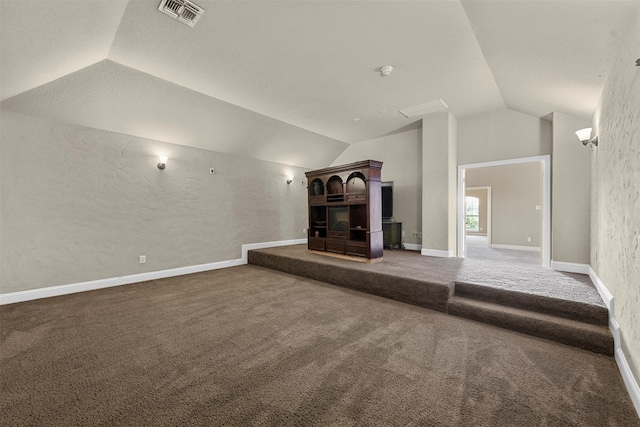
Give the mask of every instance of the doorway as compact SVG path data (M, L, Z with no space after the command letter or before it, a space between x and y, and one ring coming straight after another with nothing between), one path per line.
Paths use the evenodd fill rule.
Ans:
M463 258L468 257L468 250L477 250L486 240L488 246L495 252L514 252L508 257L522 260L518 262L534 263L546 267L550 267L550 175L551 171L549 155L472 164L458 166L458 218L457 222L458 248L457 256ZM527 242L539 240L539 246L535 248L522 247L505 244L498 244L500 240L495 240L490 226L491 221L487 222L486 233L481 229L479 217L477 226L472 232L468 233L468 223L475 227L474 210L468 216L466 203L467 191L466 184L468 175L472 176L478 172L480 168L490 168L496 166L516 165L530 162L539 168L539 173L541 193L541 203L534 206L527 206L527 209L533 209L541 211L533 214L541 217L540 236L534 235L527 238ZM535 253L525 253L521 250L528 250L528 249L540 251ZM467 241L467 234L478 241ZM502 258L504 254L491 253ZM474 184L470 183L469 191L473 189Z

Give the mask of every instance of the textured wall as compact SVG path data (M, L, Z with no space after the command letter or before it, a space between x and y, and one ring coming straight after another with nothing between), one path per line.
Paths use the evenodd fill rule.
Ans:
M590 126L588 121L560 113L553 112L553 119L552 188L552 259L556 261L589 264L590 230L590 149L583 146L575 135L575 131Z
M591 218L592 233L591 238L591 265L614 296L615 316L620 325L622 347L636 379L640 381L640 68L633 65L640 56L640 17L638 17L625 47L616 61L605 86L599 107L595 115L595 129L599 139L599 145L592 155Z
M466 169L466 186L471 187L480 187L487 186L491 187L491 224L492 244L496 244L520 246L541 247L542 233L542 212L535 209L536 205L542 205L542 180L541 162L533 162L516 164ZM527 237L532 237L532 242L527 242Z
M1 293L9 292L207 263L240 258L241 244L248 243L303 238L302 228L306 226L306 194L303 170L280 164L244 158L98 130L71 126L2 110L1 124L0 215ZM167 168L161 172L156 166L161 152L169 156ZM286 177L290 172L297 176L293 183L287 186ZM138 255L147 255L147 264L138 264ZM216 169L214 176L209 174L210 166Z
M551 143L552 139L551 122L507 109L504 109L489 113L465 118L458 120L458 164L462 165L485 162L551 154Z
M421 238L412 237L413 231L421 231L422 224L421 183L422 168L421 163L421 129L418 128L372 140L350 145L332 164L339 165L360 160L371 159L382 161L382 181L394 181L394 216L402 225L405 232L404 243L421 244Z

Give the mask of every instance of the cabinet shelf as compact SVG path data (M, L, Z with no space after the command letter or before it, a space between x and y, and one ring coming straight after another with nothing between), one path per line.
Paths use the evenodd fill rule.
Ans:
M381 259L383 244L381 218L381 171L382 163L374 160L367 160L354 163L307 172L308 186L309 227L308 246L311 250L329 252L371 259Z

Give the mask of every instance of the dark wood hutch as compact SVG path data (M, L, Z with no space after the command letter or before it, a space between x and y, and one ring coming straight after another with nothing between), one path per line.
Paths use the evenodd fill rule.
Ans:
M308 184L309 225L308 232L308 250L348 257L369 262L382 260L383 252L383 238L381 214L381 175L382 161L367 160L348 164L306 172Z

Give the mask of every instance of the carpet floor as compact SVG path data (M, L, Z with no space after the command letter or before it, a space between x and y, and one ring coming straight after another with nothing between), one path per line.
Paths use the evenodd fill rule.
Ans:
M268 253L283 257L331 266L346 266L350 269L374 272L438 284L451 285L455 282L475 284L504 290L517 291L539 296L561 299L606 307L597 290L587 275L560 272L536 265L517 264L508 262L465 258L445 258L422 256L419 252L403 250L384 250L383 262L370 264L356 262L310 253L306 244L261 249L252 251Z
M9 305L0 307L0 382L2 425L13 426L393 426L640 426L640 421L629 398L613 358L410 305L258 267L250 265Z

